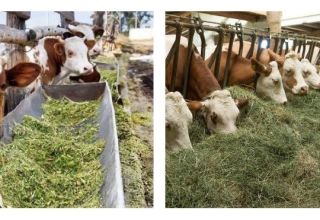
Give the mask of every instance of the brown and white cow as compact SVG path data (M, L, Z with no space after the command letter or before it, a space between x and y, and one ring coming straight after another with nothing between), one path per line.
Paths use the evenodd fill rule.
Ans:
M303 75L305 81L310 88L316 89L320 89L320 76L317 72L317 67L310 63L311 62L307 59L303 59L299 62L301 62Z
M298 94L302 95L308 93L309 87L304 80L301 66L299 63L298 54L292 51L291 51L286 55L280 55L275 53L270 49L261 49L261 54L258 61L266 65L273 61L277 61L278 65L282 78L285 89L289 91L294 94ZM245 42L244 40L243 45L243 55L246 55L250 48L251 44L250 42ZM237 54L240 46L240 42L234 42L232 51ZM252 57L256 58L258 45L256 43L253 53ZM226 43L223 48L227 51L228 46Z
M256 91L258 96L271 99L275 102L280 104L284 104L288 101L284 90L281 75L279 71L277 63L273 61L266 65L265 65L253 58L250 60L242 57L232 52L231 54L231 58L229 78L227 85L229 86L236 85L241 85L252 86L257 74L258 74L258 80L256 86ZM224 50L221 55L220 65L219 72L218 80L221 85L225 79L224 72L226 67L227 57L228 53ZM214 74L215 63L211 66L211 70ZM212 54L206 61L207 65L210 62Z
M91 46L91 48L89 51L89 56L92 57L98 56L102 51L103 53L103 38L102 38L104 31L104 29L96 26L90 27L92 26L81 24L77 25L73 25L69 24L68 27L68 28L71 32L72 33L76 35L77 33L81 33L85 36L83 36Z
M193 117L182 95L178 92L168 92L166 95L166 149L173 152L176 152L182 149L192 149L192 145L190 140L188 128L192 122Z
M63 40L62 38L58 37L46 37L38 41L38 45L34 48L31 60L40 65L42 69L41 73L38 80L37 84L55 84L60 83L69 76L77 76L88 75L94 73L94 66L89 62L88 57L88 50L91 49L92 44L83 38L77 36L73 36Z
M201 110L202 111L207 122L207 126L210 132L215 132L230 133L235 131L235 127L236 117L233 116L239 114L239 110L236 105L229 92L227 91L219 91L221 88L217 80L213 75L205 63L205 62L199 54L193 51L190 68L190 76L189 78L187 98L189 100L195 100L188 105L192 110L197 111ZM182 91L184 74L183 73L184 67L187 57L187 47L188 41L185 37L181 37L179 48L179 58L177 68L175 91ZM170 89L173 70L173 56L166 69L166 87ZM166 35L166 53L167 55L175 40L175 35ZM216 119L212 122L216 125L211 127L212 123L209 121L213 118ZM223 113L220 109L224 109ZM235 126L230 126L231 123Z

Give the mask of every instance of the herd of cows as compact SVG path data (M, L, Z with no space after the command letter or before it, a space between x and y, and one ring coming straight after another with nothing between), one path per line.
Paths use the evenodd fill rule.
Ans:
M200 55L194 46L191 57L189 81L187 87L187 94L184 100L180 92L182 92L184 76L184 68L188 54L188 39L181 36L179 48L179 56L176 70L175 91L166 93L166 149L174 152L184 149L191 149L192 145L189 136L188 128L193 119L193 113L199 114L204 118L207 128L210 133L233 133L237 131L236 121L241 109L250 102L244 99L233 99L229 91L221 88L224 81L224 70L226 67L228 51L228 43L223 45L220 63L219 76L215 77L214 62L210 69L209 66L212 54L205 61ZM250 87L255 90L257 96L265 99L269 99L278 104L287 104L287 98L286 93L291 93L295 95L306 95L310 89L320 89L320 77L316 65L316 55L311 59L311 63L308 59L302 59L301 54L296 51L291 51L286 54L282 53L281 55L275 53L270 49L262 49L259 58L256 59L258 45L255 45L255 49L250 60L236 54L238 53L241 42L235 41L232 48L229 78L227 82L227 86L239 85L240 86ZM170 88L173 75L173 56L166 67L166 88ZM166 54L167 56L175 41L176 35L166 35ZM243 54L247 54L250 48L251 42L243 42Z
M30 94L38 87L42 85L59 84L64 84L74 82L98 82L100 79L100 75L95 66L89 59L98 55L102 52L103 47L102 36L104 31L102 28L92 27L86 25L81 24L77 25L68 25L68 31L63 34L63 36L49 37L45 37L40 40L34 48L32 48L27 52L28 62L19 63L9 69L6 68L10 51L3 44L0 58L0 92L4 93L7 87L24 87Z

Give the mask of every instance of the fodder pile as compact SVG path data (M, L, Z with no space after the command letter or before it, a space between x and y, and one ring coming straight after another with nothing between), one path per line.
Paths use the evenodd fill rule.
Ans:
M22 125L17 125L13 142L8 145L0 147L0 194L2 195L5 206L14 207L100 207L100 196L99 191L103 181L103 174L99 160L99 156L104 146L103 141L97 141L96 137L98 129L97 116L97 111L101 101L93 101L80 103L76 103L66 100L55 100L51 99L43 105L44 110L44 114L40 120L27 116L24 119Z
M250 99L250 104L246 111L241 116L237 123L238 130L236 134L225 135L219 134L208 135L202 120L197 117L190 130L190 137L195 151L182 151L176 154L167 154L166 165L166 207L320 207L320 177L319 173L320 151L320 93L312 90L307 96L289 96L289 105L281 106L257 98L253 93L238 87L231 87L230 91L234 97L246 97Z

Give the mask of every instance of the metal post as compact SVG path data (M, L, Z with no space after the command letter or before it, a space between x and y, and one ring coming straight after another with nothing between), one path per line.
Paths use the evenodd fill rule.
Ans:
M182 93L184 98L186 98L187 93L187 89L189 80L190 72L190 68L193 52L193 39L195 31L195 29L196 28L192 27L190 28L189 29L188 47L188 53L186 62L184 68L184 75L183 88Z
M219 73L221 58L221 54L224 38L224 32L222 28L220 28L219 31L219 44L217 46L217 52L215 65L214 70L214 74L217 79L219 78Z
M169 91L175 91L175 87L176 77L177 68L179 57L179 50L181 34L182 30L181 26L177 21L176 23L176 37L174 45L175 49L175 53L173 63L173 71L171 81L171 90Z
M251 45L246 57L248 59L250 59L252 57L254 50L256 38L256 33L253 33L251 36Z
M230 71L231 61L232 50L235 34L236 33L230 33L229 45L228 49L228 53L227 57L225 70L224 73L224 78L222 88L225 88L228 84Z

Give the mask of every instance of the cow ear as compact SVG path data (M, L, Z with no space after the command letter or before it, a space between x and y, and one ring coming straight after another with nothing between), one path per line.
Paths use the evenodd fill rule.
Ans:
M37 78L41 71L41 67L37 64L33 63L20 63L8 70L6 70L6 75L7 85L9 86L24 87L28 85L34 81Z
M270 75L270 74L272 70L270 67L263 64L254 58L251 58L251 66L253 70L260 74L262 74L266 76Z
M66 39L74 36L74 34L70 32L64 32L62 37L64 38L62 39Z
M104 30L103 28L96 26L95 25L92 29L92 30L94 34L95 38L103 36Z
M64 54L65 49L64 48L64 44L62 43L55 43L54 45L55 53L60 56L63 56Z
M284 61L282 60L274 60L277 62L278 68L282 68L284 64Z
M84 41L87 46L89 50L93 48L96 42L94 41L96 40L86 40Z
M240 110L247 106L248 106L249 102L249 100L247 99L234 99L235 104L237 105L238 109L240 109Z
M204 106L202 102L198 101L187 101L186 103L188 107L190 110L190 111L195 112L196 112L202 109L203 105Z

